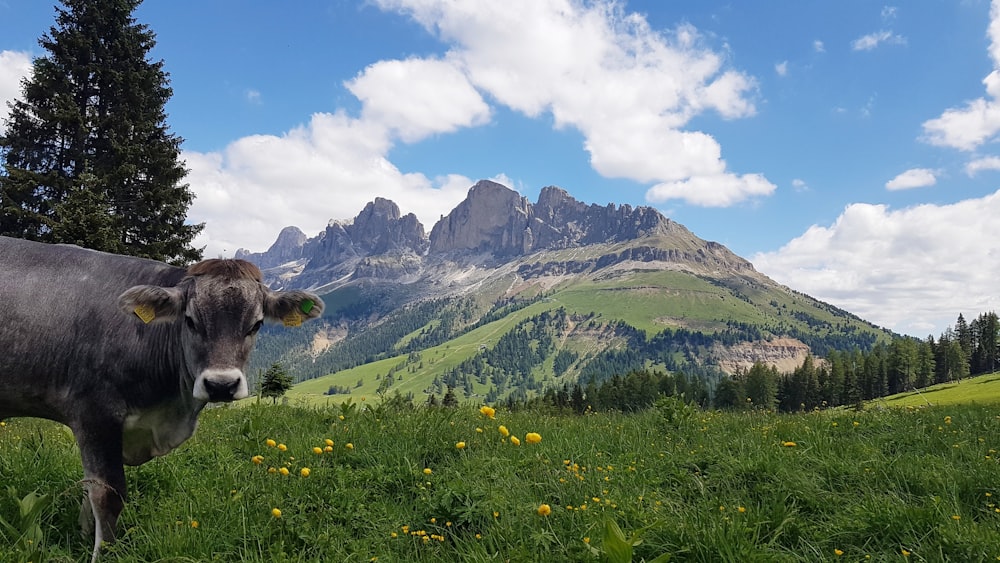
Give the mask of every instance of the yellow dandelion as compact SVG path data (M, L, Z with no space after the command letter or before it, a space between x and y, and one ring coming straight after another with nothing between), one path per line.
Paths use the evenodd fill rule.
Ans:
M584 536L583 541L585 544L589 544L591 540L590 539L589 537L585 537Z
M425 475L431 475L433 471L432 470L431 468L425 468L424 467L423 472Z
M510 433L506 426L502 425L501 424L498 428L499 433L504 437L508 437Z
M313 453L319 455L323 453L323 449L317 446L312 448Z
M780 444L784 447L796 447L797 443L793 441L784 441Z
M191 528L195 528L195 529L199 527L199 522L196 520L192 520L190 523Z
M479 411L482 415L487 417L491 419L495 419L495 409L488 406L484 406L479 409Z
M540 434L533 432L528 432L525 437L525 441L529 444L536 444L541 442L542 438Z
M267 471L268 471L269 474L273 474L277 472L277 469L274 467L269 467Z
M466 443L464 441L460 441L455 444L455 447L460 450L463 449L466 447Z
M951 516L951 519L957 521L961 519L961 516L956 514Z
M952 422L952 420L951 416L946 416L944 419L944 423L949 426Z
M537 509L537 514L541 516L549 516L552 512L551 508L549 504L542 503Z
M332 447L334 444L333 440L332 440L328 438L324 440L325 445L329 447Z
M390 537L395 539L396 537L397 539L398 535L396 532L391 532L390 535Z
M287 447L285 444L281 443L277 444L277 449L282 452L287 451Z
M520 440L515 436L511 436L510 439L511 443L516 446L519 446L520 444Z
M354 448L354 447L353 443L347 443L346 445L345 443L345 448L349 450L353 450Z
M267 439L265 442L265 444L269 447L276 447L277 445L276 441L272 439Z
M281 518L282 514L281 510L277 508L272 508L271 513L274 518Z
M840 549L836 549L835 548L834 553L836 556L842 556L844 553L844 551Z
M739 513L744 513L746 512L746 508L742 506L739 506L737 509Z
M300 471L300 475L303 477L308 477L310 474L311 470L307 467L303 467Z
M909 557L911 554L912 553L904 548L901 548L901 554L905 557Z
M478 433L482 433L485 431L480 427L478 427L474 430Z
M264 459L264 457L260 455L256 455L251 458L251 460L253 463L258 465L262 463Z
M289 471L287 467L282 467L278 469L278 471L282 476L286 476L289 475Z
M324 453L325 452L328 453L333 451L333 447L332 445L328 445L323 448Z
M343 415L339 415L339 420L343 421L345 420L345 416Z

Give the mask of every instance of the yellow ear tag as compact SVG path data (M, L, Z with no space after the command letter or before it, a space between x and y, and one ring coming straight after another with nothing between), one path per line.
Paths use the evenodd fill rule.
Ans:
M142 304L134 307L134 312L143 322L148 324L150 322L155 318L155 313L153 307L146 304Z
M284 326L289 327L294 327L302 325L302 318L300 314L296 311L292 311L282 319Z

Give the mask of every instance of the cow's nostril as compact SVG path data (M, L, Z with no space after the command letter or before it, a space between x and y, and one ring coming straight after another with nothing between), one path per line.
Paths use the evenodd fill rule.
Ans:
M239 387L239 379L227 380L218 380L204 379L204 386L210 401L228 401L232 400Z

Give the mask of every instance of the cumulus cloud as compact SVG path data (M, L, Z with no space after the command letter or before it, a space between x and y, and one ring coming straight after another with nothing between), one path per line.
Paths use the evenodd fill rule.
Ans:
M697 29L686 23L666 32L652 30L643 16L624 12L619 2L568 3L559 1L519 0L512 3L450 2L415 0L377 0L381 7L405 12L450 45L445 61L461 68L473 86L501 104L530 117L550 113L557 127L573 127L583 134L593 167L604 176L664 183L689 182L702 175L711 178L740 178L727 170L718 143L708 134L683 129L693 117L712 110L728 120L753 115L756 81L743 73L726 68L723 56L707 47ZM674 193L692 203L722 199L734 202L757 194L749 184L736 182L695 181L690 184L726 192L723 197L680 190Z
M967 175L971 177L982 171L996 170L1000 170L1000 157L992 156L987 156L973 160L967 163L965 169Z
M791 182L793 189L797 192L801 192L808 191L809 187L807 183L803 180L798 178L794 178Z
M755 115L756 80L727 66L724 53L714 51L694 26L683 24L666 31L653 30L643 16L625 12L622 4L612 0L567 3L561 0L513 0L506 2L423 0L374 0L379 9L397 11L418 22L447 46L444 55L377 61L344 84L362 106L357 116L339 110L317 114L306 124L281 136L256 136L238 140L216 154L185 153L191 173L188 179L197 197L189 215L192 220L208 222L202 242L209 253L233 251L237 240L259 251L271 244L282 226L294 223L310 234L324 227L329 218L352 218L374 193L394 200L404 212L414 211L427 228L461 201L473 180L456 175L434 178L400 172L387 157L394 146L489 123L495 113L489 104L504 106L529 117L550 117L556 128L573 128L582 134L592 167L602 175L653 184L646 198L656 202L677 197L697 205L728 205L774 192L774 186L759 174L738 174L727 169L719 143L709 134L684 128L694 117L710 111L728 120ZM231 209L238 202L243 214L234 219Z
M887 30L882 30L861 37L852 41L851 46L854 51L868 51L876 48L882 44L906 44L906 38Z
M5 50L0 52L0 133L5 129L5 121L9 116L8 102L18 98L21 93L21 80L30 74L32 67L30 54L25 52Z
M717 175L698 175L683 181L671 182L658 184L649 190L646 197L647 201L655 203L675 199L683 199L694 204L709 207L725 207L750 197L771 195L777 187L759 174L736 175L732 174L719 174Z
M783 77L787 75L788 71L788 61L782 61L782 62L775 64L775 71L778 75Z
M756 254L751 259L757 269L779 282L856 314L881 326L920 337L932 334L936 337L962 313L967 317L998 308L995 286L1000 273L1000 225L995 219L1000 210L999 191L984 197L946 205L922 205L896 210L880 205L858 203L849 205L832 225L812 227L777 251Z
M935 184L937 180L936 176L937 172L933 170L925 168L915 168L904 171L885 184L886 189L891 191L908 189L931 186Z
M820 53L824 53L825 51L825 46L823 41L819 40L814 40L813 43L813 48L815 52Z
M1000 0L994 0L991 6L988 32L991 42L988 50L995 69L982 80L988 96L968 101L964 107L949 108L939 117L923 122L923 140L933 145L949 147L965 151L971 151L993 138L1000 129Z

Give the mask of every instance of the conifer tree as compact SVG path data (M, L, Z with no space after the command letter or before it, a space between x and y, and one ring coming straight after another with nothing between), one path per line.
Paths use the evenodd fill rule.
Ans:
M292 385L292 378L280 364L275 363L266 371L260 383L260 396L267 398L272 398L272 404L276 403L277 398L283 396Z
M67 242L99 250L134 255L182 264L199 259L202 253L190 244L204 226L186 224L186 215L194 196L183 180L187 172L179 158L181 139L167 130L165 105L172 93L162 61L152 62L146 58L155 44L155 34L131 15L142 0L65 0L56 9L56 23L38 42L46 53L34 61L31 75L22 81L21 98L10 104L11 112L0 137L0 234L49 242Z

